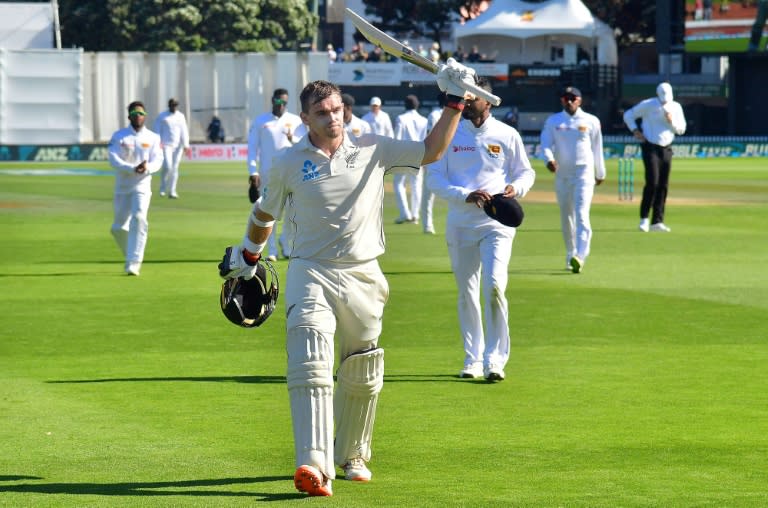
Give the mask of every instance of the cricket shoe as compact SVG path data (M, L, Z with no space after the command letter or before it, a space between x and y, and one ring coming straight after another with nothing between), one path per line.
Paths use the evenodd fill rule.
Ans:
M504 370L500 368L493 365L490 365L484 369L484 376L485 380L491 382L502 381L505 379L505 375Z
M367 467L364 460L360 457L356 457L348 460L342 467L345 474L345 479L353 481L366 482L370 481L372 476L371 472Z
M130 276L138 276L140 275L140 271L141 265L140 263L127 263L125 267L125 273Z
M413 223L415 222L413 218L407 218L399 217L395 220L395 224L400 224Z
M583 260L576 256L573 256L570 261L571 271L576 274L581 273L584 264Z
M649 225L649 221L648 217L643 219L642 218L638 226L639 231L644 232L649 232L650 224Z
M650 231L659 232L671 232L671 229L662 222L659 222L654 224L650 226Z
M310 496L332 496L332 489L331 480L327 478L315 467L306 465L301 465L296 471L294 477L295 488L301 492L305 492Z
M464 368L460 371L459 376L461 378L470 379L479 378L483 376L483 368L481 363L471 363L469 364L465 364Z
M277 257L276 255L268 255L266 258L267 261L272 262L276 262L278 258Z

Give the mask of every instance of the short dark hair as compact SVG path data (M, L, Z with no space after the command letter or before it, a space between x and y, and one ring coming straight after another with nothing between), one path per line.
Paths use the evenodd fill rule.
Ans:
M409 95L405 97L405 106L406 110L413 110L418 109L418 108L420 104L419 99L414 95Z
M139 101L133 101L128 105L127 109L129 113L135 109L135 108L140 107L144 110L146 111L146 109L143 102Z
M300 95L300 100L302 112L308 113L312 105L324 100L333 95L342 95L341 89L336 85L330 82L322 80L317 80L307 84L303 89Z
M477 86L489 92L489 93L493 93L492 85L491 84L490 79L484 76L479 76L476 78L476 82Z
M342 100L342 103L347 106L354 106L356 101L355 102L355 98L352 95L347 93L343 93L341 96Z
M287 89L281 88L277 88L279 89L275 89L273 93L273 98L278 97L282 95L289 95Z

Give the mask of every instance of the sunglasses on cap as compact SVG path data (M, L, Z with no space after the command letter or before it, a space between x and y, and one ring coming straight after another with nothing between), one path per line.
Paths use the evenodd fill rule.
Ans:
M283 105L287 104L287 101L283 99L279 98L273 98L272 100L274 105Z
M137 110L133 110L129 112L129 116L131 117L138 116L146 116L146 112L144 111Z

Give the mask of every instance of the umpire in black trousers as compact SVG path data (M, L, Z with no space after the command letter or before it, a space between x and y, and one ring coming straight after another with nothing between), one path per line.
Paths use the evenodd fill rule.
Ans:
M663 82L657 86L657 96L642 101L625 112L624 121L636 139L642 142L641 148L645 170L645 183L640 208L640 219L639 230L643 232L653 231L662 232L672 231L664 222L665 208L673 153L671 147L676 135L683 135L687 126L682 106L673 99L672 87L669 83ZM641 119L641 127L636 123Z

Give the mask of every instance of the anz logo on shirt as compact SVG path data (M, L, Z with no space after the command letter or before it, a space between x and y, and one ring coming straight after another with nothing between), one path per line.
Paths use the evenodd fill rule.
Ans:
M304 173L302 181L310 181L315 179L319 177L319 173L317 170L317 166L309 160L305 160L302 170L303 174Z

